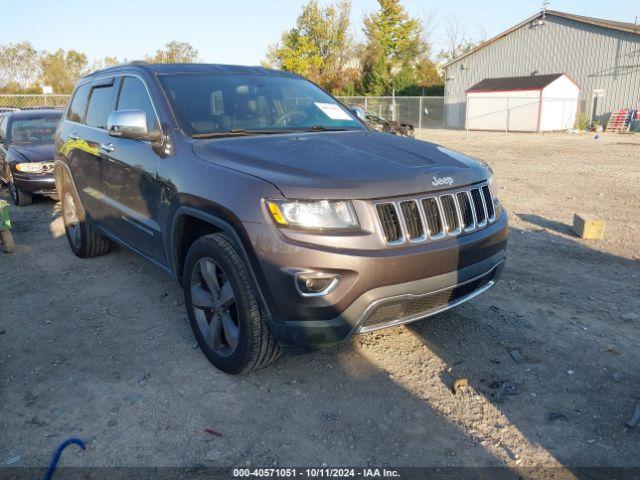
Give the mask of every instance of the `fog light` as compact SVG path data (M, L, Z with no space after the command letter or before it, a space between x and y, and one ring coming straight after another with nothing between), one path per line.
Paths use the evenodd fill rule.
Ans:
M296 286L299 293L303 296L321 296L326 295L333 291L341 279L340 275L320 272L303 272L297 274L295 278Z

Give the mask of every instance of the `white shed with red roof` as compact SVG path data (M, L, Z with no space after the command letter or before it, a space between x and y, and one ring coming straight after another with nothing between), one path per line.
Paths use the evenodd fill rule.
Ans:
M565 73L544 75L536 75L517 77L487 78L469 88L466 92L466 127L470 130L495 130L533 132L567 130L574 127L580 92L580 86Z

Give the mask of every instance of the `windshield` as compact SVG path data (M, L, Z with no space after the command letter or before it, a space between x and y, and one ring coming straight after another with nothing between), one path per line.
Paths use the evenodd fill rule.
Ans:
M27 143L53 141L56 128L59 118L58 116L47 116L45 117L17 118L12 120L10 124L9 139L10 143Z
M160 76L160 80L183 130L189 135L198 136L228 132L243 133L278 133L286 131L364 129L363 125L345 108L329 95L311 83L303 79L280 76L237 74L176 74Z

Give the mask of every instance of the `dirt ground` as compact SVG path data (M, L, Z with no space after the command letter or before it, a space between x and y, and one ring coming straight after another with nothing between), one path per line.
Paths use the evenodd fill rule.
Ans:
M640 244L640 136L548 134L465 133L457 131L425 131L427 139L489 161L497 176L500 196L509 211L511 230L507 265L502 281L489 292L454 310L414 324L362 335L339 347L300 356L285 357L271 367L246 376L231 377L214 370L199 351L187 321L180 287L149 263L121 248L94 260L74 258L64 237L58 205L46 199L24 208L11 207L17 250L11 255L0 254L0 466L43 466L61 441L73 435L88 441L87 451L66 451L60 465L95 466L155 466L234 465L245 466L339 465L560 467L568 472L583 466L640 466L640 427L628 428L624 424L640 401ZM606 221L606 238L601 241L581 241L570 232L573 212L593 213ZM454 394L451 386L457 378L467 378L469 386Z

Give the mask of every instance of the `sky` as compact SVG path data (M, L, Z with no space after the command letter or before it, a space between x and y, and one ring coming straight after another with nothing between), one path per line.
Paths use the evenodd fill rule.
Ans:
M39 50L74 49L85 52L91 61L108 56L131 60L140 59L173 40L190 42L198 51L200 59L209 63L256 65L264 59L268 46L278 41L282 33L293 26L304 0L152 0L101 0L32 0L27 2L14 0L0 0L2 19L0 30L0 44L29 41ZM444 46L443 26L451 17L458 17L468 36L477 37L483 29L488 39L541 10L541 0L457 0L448 2L425 0L403 0L403 4L412 16L424 19L435 17L431 41L436 52ZM636 16L640 16L640 0L551 0L549 9L619 21L634 22ZM377 8L377 0L352 0L352 27L356 38L362 38L361 27L363 17ZM322 5L329 0L321 0Z

